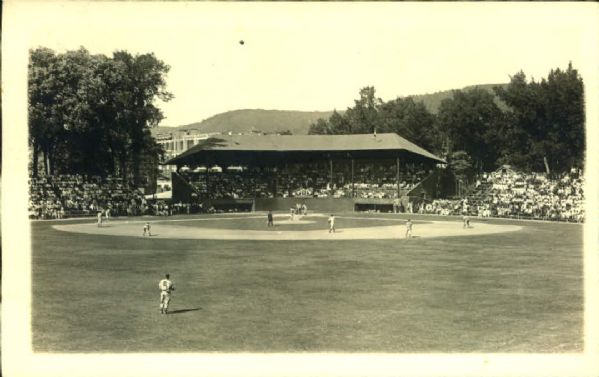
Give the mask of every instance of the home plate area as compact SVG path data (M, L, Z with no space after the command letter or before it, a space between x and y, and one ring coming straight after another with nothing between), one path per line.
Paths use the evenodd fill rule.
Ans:
M98 227L96 223L61 224L53 227L58 230L69 232L116 236L143 237L143 227L146 222L150 223L152 236L145 238L156 239L201 239L224 240L344 240L377 239L398 239L405 240L406 219L387 217L359 217L352 215L343 215L335 216L336 232L329 233L327 220L329 215L317 213L292 218L286 214L274 214L274 227L266 227L266 214L254 214L248 215L211 215L197 218L171 219L153 218L146 220L115 220ZM474 236L518 231L523 227L516 225L503 225L473 222L471 228L464 228L461 221L421 221L413 219L413 238ZM344 222L351 225L344 227Z

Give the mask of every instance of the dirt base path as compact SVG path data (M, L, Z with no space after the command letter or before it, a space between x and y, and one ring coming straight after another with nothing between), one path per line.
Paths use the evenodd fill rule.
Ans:
M175 225L180 221L197 221L201 222L224 221L241 221L248 218L264 218L264 216L236 216L232 217L222 217L191 219L152 220L152 239L201 239L224 240L344 240L371 239L400 239L405 240L405 225L391 225L345 228L337 229L335 233L329 233L327 229L317 230L283 230L274 228L262 230L246 230L213 228L200 226L194 227ZM464 229L461 222L455 221L431 221L424 224L413 224L413 238L451 237L485 235L522 230L522 226L514 225L500 225L484 223L474 223L470 228ZM52 226L57 230L69 232L116 236L142 237L144 220L138 221L114 221L99 227L95 223L63 224ZM277 225L283 225L282 222L292 225L300 225L314 222L309 217L321 217L325 215L316 213L291 221L276 221ZM343 218L375 220L371 218L362 218L347 216L337 216ZM380 218L381 222L392 219ZM283 217L282 214L275 217ZM393 219L394 223L399 220Z

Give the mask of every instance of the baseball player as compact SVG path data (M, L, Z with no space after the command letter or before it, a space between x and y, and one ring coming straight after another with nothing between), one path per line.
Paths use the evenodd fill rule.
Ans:
M328 220L329 226L329 233L335 233L335 218L333 214L331 214Z
M274 226L273 219L273 215L271 210L269 210L267 217L267 227L271 227Z
M102 226L102 212L100 209L97 213L97 226L100 227Z
M149 222L147 222L144 224L143 231L143 236L147 236L146 235L147 232L148 236L151 236L151 232L150 231L151 227Z
M167 273L164 278L159 282L160 296L160 310L161 314L168 314L168 308L171 296L171 292L175 290L175 287L170 279L170 275Z
M406 229L405 238L412 238L412 229L413 225L411 221L411 219L408 219L406 223Z

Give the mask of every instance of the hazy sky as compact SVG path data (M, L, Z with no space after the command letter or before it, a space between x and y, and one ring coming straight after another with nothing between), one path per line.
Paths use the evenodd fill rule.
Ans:
M420 94L478 84L507 82L510 76L520 70L536 78L545 77L551 68L564 67L571 61L577 69L584 58L586 39L584 18L593 16L582 7L575 7L570 4L320 4L143 3L105 3L87 4L69 3L65 6L42 4L30 12L26 22L31 22L29 41L30 46L42 45L61 51L84 46L92 52L109 54L118 48L136 52L152 52L172 67L168 77L168 88L176 97L169 103L160 105L166 117L162 125L179 125L198 121L224 111L251 108L298 110L321 110L344 109L352 105L361 87L373 84L383 101L410 94Z

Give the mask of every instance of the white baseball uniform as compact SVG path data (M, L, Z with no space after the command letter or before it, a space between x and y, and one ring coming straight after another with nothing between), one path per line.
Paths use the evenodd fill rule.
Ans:
M412 222L408 220L406 223L406 238L411 238L412 236L412 226L413 226Z
M159 288L161 292L160 295L160 307L161 311L167 312L171 296L171 291L175 290L174 289L174 285L169 279L165 278L159 282Z

